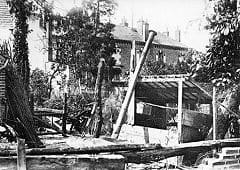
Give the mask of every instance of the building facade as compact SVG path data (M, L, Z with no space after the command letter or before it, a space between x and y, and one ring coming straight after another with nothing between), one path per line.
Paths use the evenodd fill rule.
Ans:
M126 22L121 24L122 25L116 25L113 29L112 33L114 36L118 53L121 57L122 72L123 74L128 72L130 67L130 60L131 52L133 41L135 41L136 54L136 58L138 61L138 59L141 54L142 49L144 48L145 42L147 40L149 31L149 25L147 22L140 20L138 24L136 29L128 27L128 25ZM180 38L180 31L175 33L178 35L178 40L171 39L168 35L170 34L165 34L158 32L152 44L148 54L147 60L150 60L157 61L161 60L166 63L176 64L178 60L179 57L188 50L188 47L183 44L179 42Z

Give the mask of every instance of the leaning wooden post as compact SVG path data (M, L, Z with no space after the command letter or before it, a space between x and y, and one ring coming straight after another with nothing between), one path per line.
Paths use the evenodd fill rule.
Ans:
M25 147L25 139L17 138L17 170L26 170L26 162Z
M217 87L213 86L213 93L212 102L212 106L213 110L212 108L213 114L213 140L216 140L216 133L217 135L216 126L217 113L216 102L216 88Z
M178 143L182 143L183 141L182 127L183 121L182 105L183 99L182 101L183 95L183 81L179 81L178 84L178 125L177 123L178 129Z
M155 31L150 31L148 39L145 45L142 53L141 56L140 60L136 67L133 75L129 83L128 89L123 103L117 120L116 125L113 132L112 137L113 138L118 138L119 132L120 132L123 120L124 117L128 109L128 106L130 102L132 94L136 84L137 78L140 72L145 60L150 46L153 40L156 33Z
M132 97L131 97L128 109L128 113L127 120L128 124L129 124L133 125L134 123L134 115L136 110L135 105L135 90L134 88L132 95ZM134 73L134 72L136 65L136 43L135 39L132 43L131 55L130 60L130 79L131 79Z
M102 112L102 98L101 94L102 84L104 77L103 75L105 67L105 60L104 58L100 58L100 61L98 65L98 72L95 87L95 99L94 99L96 103L95 112L93 116L95 116L95 119L93 120L95 125L93 133L93 135L96 139L97 138L100 136L101 132L102 125L103 121Z
M32 113L33 116L34 114L34 93L30 93L30 99L29 104L30 102L29 106L30 104L30 109Z
M62 128L63 134L66 134L67 132L66 128L67 116L67 93L64 93L64 111L62 119Z

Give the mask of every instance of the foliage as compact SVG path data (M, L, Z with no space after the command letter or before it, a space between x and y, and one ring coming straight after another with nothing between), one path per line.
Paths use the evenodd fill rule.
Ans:
M236 67L236 59L240 57L239 54L240 47L239 49L240 42L239 27L237 9L237 0L214 0L214 10L213 14L212 14L207 17L208 25L206 28L210 30L212 35L210 45L207 52L206 56L201 64L206 73L204 79L211 81L218 86L223 86L230 85L235 83L239 83L239 74L240 70Z
M28 50L27 35L29 31L28 29L28 25L27 20L30 15L33 8L32 2L30 2L27 0L9 0L7 1L10 7L10 13L14 14L15 18L15 26L13 34L14 38L13 49L14 57L13 55L13 60L16 64L17 66L17 70L21 77L26 91L29 92L29 79L30 71L28 55Z
M163 75L172 74L174 71L174 66L173 68L172 64L167 64L161 61L147 60L145 66L144 64L143 73L145 75Z
M48 99L48 76L44 71L37 68L33 70L30 77L30 86L32 93L33 91L34 96L34 100L38 106L43 106L43 102Z
M181 55L182 61L178 60L178 61L176 64L166 63L160 60L158 61L148 60L145 65L143 69L143 74L150 75L161 75L180 74L189 74L193 72L194 66L198 63L200 58L203 57L203 54L192 49L189 49L188 51L182 54Z
M75 95L69 96L68 101L68 108L69 113L73 115L78 113L79 111L83 111L86 106L87 105L92 102L93 102L93 99L91 95L87 94L77 94L79 95Z
M47 100L43 103L43 105L44 107L49 108L62 110L64 105L63 99L61 98L52 98Z
M114 15L115 10L118 4L114 1L116 0L84 0L83 3L82 2L84 8L90 13L91 17L96 19L97 20L104 17L111 17L109 16Z
M111 56L115 51L115 46L113 36L111 33L111 31L114 25L108 22L106 23L100 22L100 15L96 18L96 13L103 15L111 14L112 10L105 5L101 6L99 5L97 10L95 4L90 1L84 1L85 5L84 8L75 8L71 9L65 18L59 15L53 16L53 25L54 39L56 40L56 44L53 49L56 50L57 56L57 62L69 65L77 78L85 79L86 72L91 76L95 78L97 73L97 65L100 58L104 58L107 65L111 68L114 62ZM105 1L99 1L100 4L107 4L111 2ZM105 72L108 73L108 71Z

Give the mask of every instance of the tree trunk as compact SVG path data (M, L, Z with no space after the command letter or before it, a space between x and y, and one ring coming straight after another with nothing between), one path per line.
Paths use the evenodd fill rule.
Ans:
M15 73L18 72L14 70L13 67L9 66L6 70L6 96L7 100L8 110L6 117L6 123L13 127L19 137L22 138L26 139L26 143L31 147L37 147L42 146L42 143L38 137L36 132L35 130L33 116L29 105L27 93L25 90L24 86L21 81L19 76Z
M225 99L223 103L226 107L227 108L221 108L221 109L217 117L217 139L224 139L225 136L229 129L231 139L232 138L236 138L239 137L239 125L237 121L238 120L240 116L239 112L240 98L240 84L239 84L235 86L234 86L230 93Z

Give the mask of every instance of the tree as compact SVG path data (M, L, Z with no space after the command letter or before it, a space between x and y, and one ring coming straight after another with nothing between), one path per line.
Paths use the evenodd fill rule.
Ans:
M7 1L10 7L10 13L14 15L15 19L15 26L13 34L14 38L13 49L14 54L13 59L16 64L17 70L23 82L25 90L29 93L29 81L30 71L28 55L28 51L27 34L29 33L27 20L33 10L33 4L27 0L9 0Z
M53 17L53 30L56 34L55 35L56 44L55 48L57 55L57 62L69 65L78 79L86 81L85 76L87 72L94 82L97 75L97 66L100 58L105 58L106 64L110 67L114 64L113 60L111 56L115 51L115 45L113 37L111 31L114 25L108 22L106 23L101 22L100 15L109 15L113 12L107 7L108 1L98 1L100 5L96 7L94 2L90 1L84 1L84 8L74 8L70 10L66 17L63 17L58 15ZM96 16L98 12L98 18ZM90 85L93 85L92 81Z
M54 40L56 40L55 49L57 54L56 58L58 63L64 64L69 66L76 79L87 82L89 86L93 86L95 81L96 81L95 100L98 104L93 108L90 125L89 129L93 129L92 133L95 137L99 137L102 125L101 88L103 79L110 80L113 76L111 75L112 67L115 62L111 55L115 52L115 41L111 32L114 25L109 22L104 22L100 18L108 17L113 14L115 5L114 1L104 0L91 0L87 1L83 1L83 8L74 8L68 12L67 16L63 17L59 15L53 16L53 32L55 32L55 36ZM102 67L98 72L98 63L107 67Z
M216 0L211 2L214 3L214 12L207 17L208 24L207 29L209 29L211 33L211 41L207 53L206 57L203 58L198 70L205 70L204 79L212 82L216 86L223 88L221 89L231 88L230 92L225 99L226 108L218 115L217 125L217 129L218 133L217 138L224 138L224 137L230 125L233 132L231 133L233 137L239 137L239 125L237 125L237 120L239 117L240 91L239 76L240 71L236 63L236 59L240 57L239 48L240 50L240 45L239 22L238 18L239 14L237 11L237 0Z
M48 76L44 71L37 68L33 70L30 77L30 86L34 95L34 100L38 106L43 106L44 100L45 102L48 98L48 92L49 88L48 83Z

